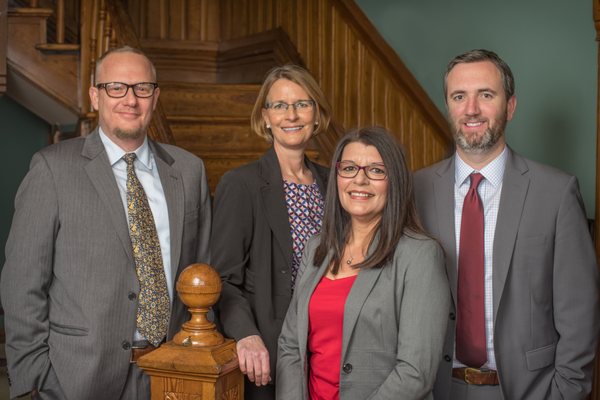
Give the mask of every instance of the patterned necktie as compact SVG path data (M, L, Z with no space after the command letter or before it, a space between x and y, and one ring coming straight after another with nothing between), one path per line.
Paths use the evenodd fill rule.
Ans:
M144 190L134 170L135 153L128 153L122 157L127 164L127 205L130 233L137 276L140 284L140 292L138 298L138 306L136 320L138 331L151 343L155 346L159 345L166 334L170 315L170 302L163 265L160 245L153 216Z
M477 189L484 176L474 172L471 176L471 183L463 204L460 236L458 270L458 302L456 336L456 356L459 361L467 366L479 368L484 365L487 359L485 327L484 290L484 223L483 206Z

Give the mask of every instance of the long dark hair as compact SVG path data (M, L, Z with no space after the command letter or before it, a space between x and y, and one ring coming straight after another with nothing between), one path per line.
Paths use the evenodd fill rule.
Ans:
M345 245L349 239L351 224L351 218L348 212L342 208L338 194L336 163L340 161L344 149L348 144L356 142L375 147L381 156L387 171L388 188L386 202L383 209L381 218L374 230L369 248L378 232L379 234L377 246L365 260L355 267L364 268L380 267L392 259L398 242L404 234L415 233L424 233L417 216L413 192L412 178L403 152L396 141L385 129L378 127L366 127L351 131L340 140L337 146L332 159L326 198L323 226L321 234L321 240L316 250L313 261L314 266L318 267L322 265L328 254L332 253L332 273L337 274Z

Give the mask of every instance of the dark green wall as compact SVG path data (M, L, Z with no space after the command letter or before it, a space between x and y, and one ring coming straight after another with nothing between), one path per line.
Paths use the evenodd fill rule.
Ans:
M464 0L443 1L435 0L355 0L388 42L393 47L439 108L445 113L442 86L443 76L447 62L456 55L475 48L486 48L497 52L511 67L516 79L517 105L515 117L507 128L507 141L515 150L530 158L556 167L575 175L579 178L588 216L594 217L596 136L597 51L591 1L574 0L508 0L498 1Z
M0 149L0 247L0 267L4 264L5 256L5 246L14 210L14 200L19 184L27 172L32 155L41 148L48 145L49 139L50 126L44 121L37 117L5 95L0 97L0 115L2 139Z

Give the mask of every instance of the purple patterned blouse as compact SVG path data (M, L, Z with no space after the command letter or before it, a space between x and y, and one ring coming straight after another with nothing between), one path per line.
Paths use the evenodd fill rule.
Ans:
M295 282L303 251L306 243L310 237L320 232L322 223L324 202L318 186L316 182L310 185L293 183L284 180L284 189L293 244L292 277L292 290L295 286Z

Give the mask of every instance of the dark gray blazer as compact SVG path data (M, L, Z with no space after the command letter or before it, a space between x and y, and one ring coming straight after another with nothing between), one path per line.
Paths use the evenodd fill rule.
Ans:
M502 394L505 399L584 399L591 389L591 377L600 324L598 301L598 275L595 255L576 178L557 170L523 158L509 149L494 239L493 256L494 347ZM457 262L454 220L454 157L415 173L415 191L417 207L426 229L440 240L446 253L446 267L453 298L453 304L444 350L445 358L440 368L434 392L436 399L448 399L454 348L456 291L457 287Z
M435 241L420 235L412 237L406 235L401 238L391 262L380 268L363 269L359 273L345 302L339 388L340 400L391 399L413 400L420 399L432 399L431 391L442 354L442 349L450 304L450 293L444 269L444 259L442 249ZM279 349L277 367L277 398L283 400L307 400L308 365L307 346L309 321L308 314L309 301L315 288L326 272L330 262L328 257L318 269L311 263L320 237L314 237L307 245L301 266L302 275L289 308L279 340Z
M15 203L16 208L6 250L6 263L2 271L1 287L2 303L5 313L6 349L12 397L37 388L57 392L70 399L118 399L128 376L131 343L136 327L137 294L139 290L125 212L116 181L99 135L96 131L87 137L68 140L44 149L33 157L30 170L19 188ZM171 238L171 263L174 282L184 267L198 261L209 262L210 200L203 163L199 158L177 147L148 141L154 155L167 203ZM175 297L169 327L169 338L177 331L186 316L185 306Z
M291 287L292 241L281 171L275 150L271 148L259 160L226 173L218 184L214 201L214 221L211 239L211 250L213 265L220 273L223 283L222 293L217 307L218 319L225 335L238 340L251 335L260 335L269 351L273 381L275 369L277 340L292 294ZM328 169L306 160L307 164L316 180L322 195L325 196Z

